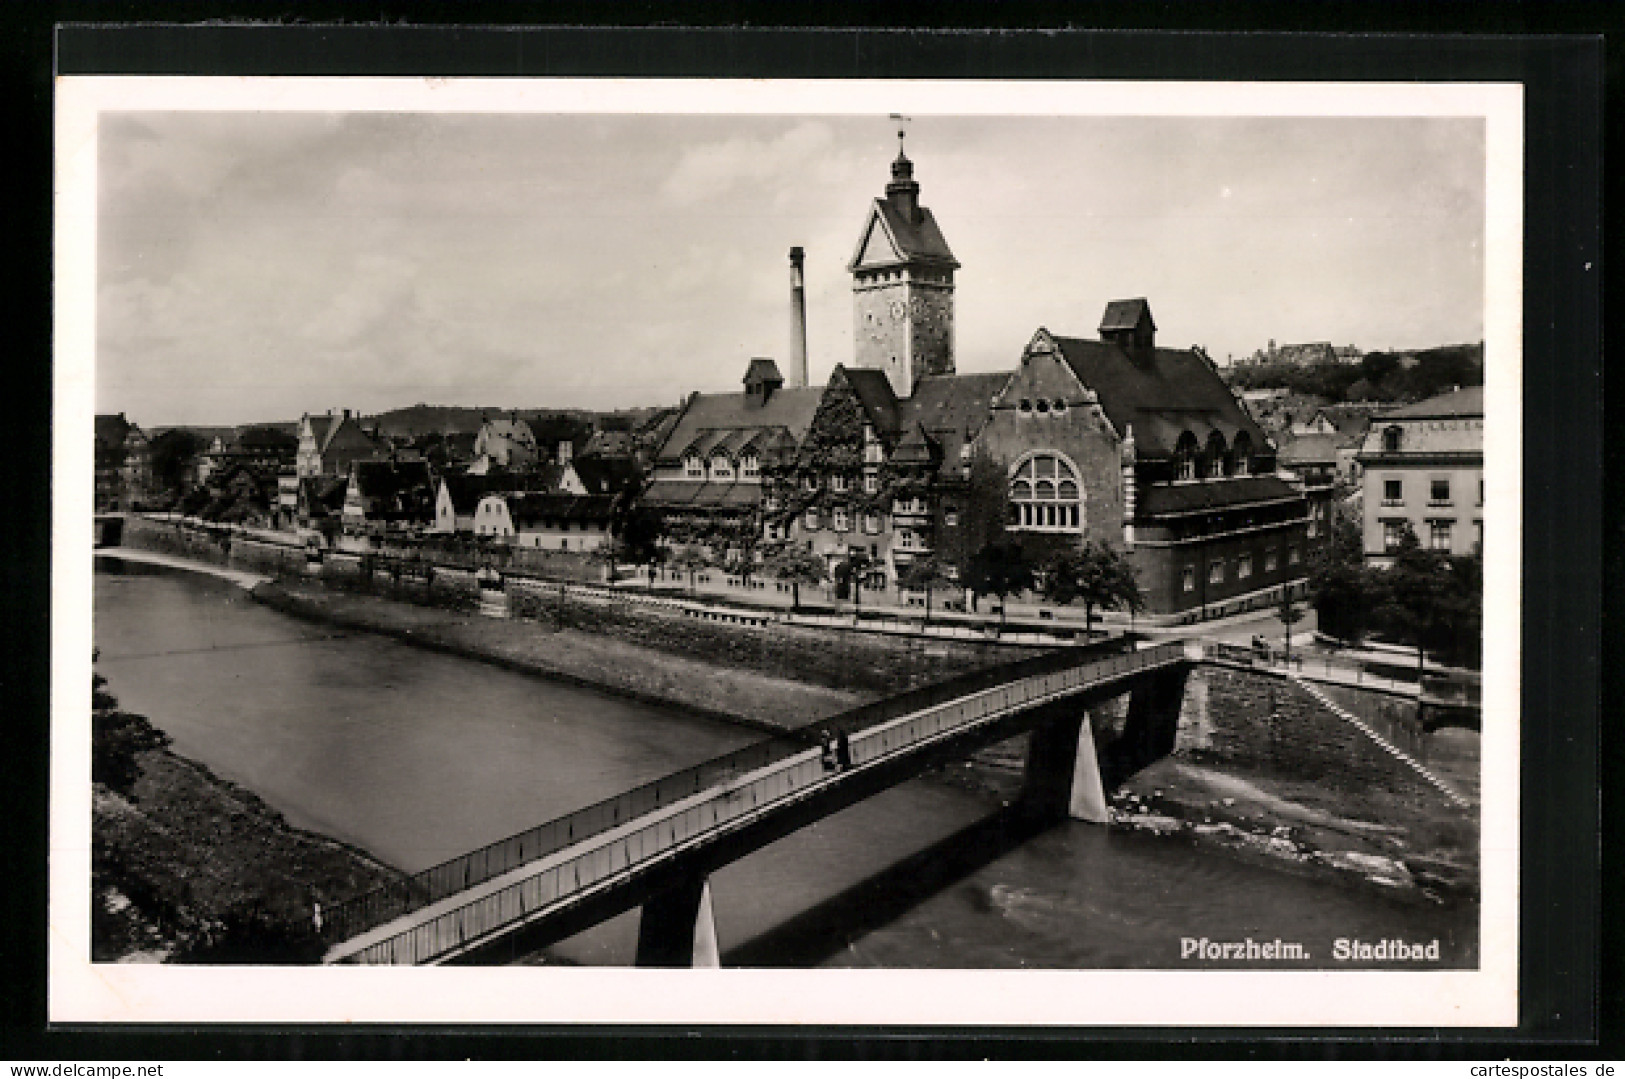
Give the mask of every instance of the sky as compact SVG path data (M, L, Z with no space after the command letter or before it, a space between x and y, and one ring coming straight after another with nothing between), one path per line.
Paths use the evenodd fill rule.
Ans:
M104 112L98 137L96 408L150 427L279 421L342 407L372 412L419 403L517 408L673 405L690 391L735 391L753 355L789 365L789 247L805 247L809 367L814 384L853 354L849 261L872 199L883 194L899 139L888 116L233 112ZM1326 340L1371 351L1479 341L1484 335L1485 129L1479 118L922 117L908 123L907 147L922 194L956 256L956 352L960 372L1010 369L1037 328L1092 338L1107 300L1147 296L1164 346L1203 345L1219 362L1276 343Z

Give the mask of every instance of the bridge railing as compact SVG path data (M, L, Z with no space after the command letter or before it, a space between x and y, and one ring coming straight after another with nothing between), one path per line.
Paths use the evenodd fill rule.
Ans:
M323 935L330 941L344 940L575 844L710 788L802 752L812 737L803 731L772 738L687 768L447 861L335 906L324 916ZM1082 648L1047 653L994 668L976 671L849 710L812 725L815 730L852 735L867 728L1011 681L1094 664L1106 649Z
M714 829L833 779L811 751L798 748L784 766L716 791L715 795L570 858L368 946L349 957L349 961L373 964L413 964L433 959L520 919L530 913ZM901 723L880 723L850 737L853 766L861 766L982 719L1095 682L1155 666L1183 656L1183 646L1176 642L1140 651L1098 658L1090 663L1036 673L919 711Z

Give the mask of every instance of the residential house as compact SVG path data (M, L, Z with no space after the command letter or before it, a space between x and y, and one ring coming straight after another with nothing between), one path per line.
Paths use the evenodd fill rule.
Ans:
M1312 545L1318 539L1330 539L1333 518L1333 505L1339 495L1338 435L1320 432L1280 436L1276 463L1283 477L1300 485L1307 503L1309 518L1306 528L1306 537Z
M307 414L301 418L297 435L296 472L301 478L311 476L349 476L354 462L388 457L388 448L375 434L363 428L357 415L345 408L340 416Z
M479 500L475 515L475 535L508 542L516 547L584 552L597 550L610 541L616 497L608 495L576 495L557 492L500 492L485 495Z
M479 474L488 473L493 467L512 471L522 471L534 467L540 459L538 444L530 425L516 416L507 418L485 419L477 435L474 447L476 463L469 471Z
M747 367L742 394L692 394L655 456L652 480L640 501L663 515L667 537L677 544L705 546L721 557L731 551L736 557L753 548L762 535L763 467L767 455L795 448L806 433L822 397L821 388L786 389L776 364L771 359L755 358Z
M430 471L425 461L357 460L352 463L341 516L343 530L346 535L371 539L422 534L434 526L436 498Z
M151 494L152 479L149 441L144 433L122 413L94 416L94 506L97 513L139 508Z
M1363 470L1364 553L1373 564L1388 564L1407 526L1425 547L1457 555L1469 553L1483 544L1483 511L1485 496L1483 387L1461 389L1374 415L1358 458Z

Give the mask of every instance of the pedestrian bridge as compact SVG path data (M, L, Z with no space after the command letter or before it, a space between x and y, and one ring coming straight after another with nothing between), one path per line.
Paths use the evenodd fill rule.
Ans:
M1068 648L929 686L848 711L815 726L847 737L849 765L831 768L815 733L776 737L673 774L337 905L323 919L327 963L396 964L499 963L563 939L635 907L642 907L636 962L648 966L716 965L719 959L707 877L718 869L796 830L946 762L1020 733L1031 732L1022 804L1038 815L1107 820L1101 769L1086 708L1128 693L1128 716L1118 743L1138 743L1140 760L1171 750L1191 654L1183 641L1109 654Z

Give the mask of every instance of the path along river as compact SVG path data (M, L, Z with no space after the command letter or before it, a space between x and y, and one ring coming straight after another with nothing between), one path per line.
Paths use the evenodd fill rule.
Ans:
M761 737L752 731L582 688L549 682L361 633L341 632L264 609L231 583L191 573L98 558L94 608L98 666L125 708L144 714L173 737L176 751L253 790L297 825L353 842L403 870L413 871ZM1182 968L1181 938L1303 942L1315 966L1328 966L1334 938L1440 940L1442 966L1476 966L1478 907L1425 907L1245 863L1169 838L1120 833L1073 822L1013 840L985 798L926 778L893 789L753 854L712 878L723 962L762 966ZM628 963L637 932L634 912L547 950L541 962Z

